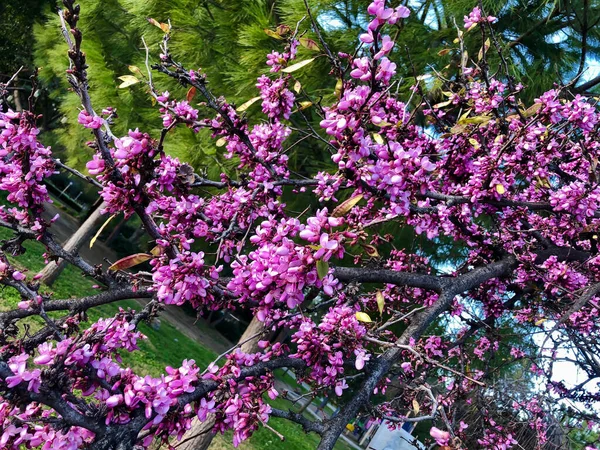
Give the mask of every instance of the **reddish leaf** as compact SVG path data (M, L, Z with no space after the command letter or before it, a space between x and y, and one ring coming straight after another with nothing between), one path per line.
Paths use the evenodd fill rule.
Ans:
M353 197L343 202L334 209L332 213L332 217L344 217L363 197L363 193Z
M123 270L140 264L152 258L152 254L142 253L137 253L139 254L134 254L126 257L119 260L109 267L109 270L115 271L119 270Z
M320 49L314 40L307 38L299 38L299 43L304 47L310 50L316 51L320 51Z
M196 94L196 88L192 86L187 92L186 96L186 100L190 103Z

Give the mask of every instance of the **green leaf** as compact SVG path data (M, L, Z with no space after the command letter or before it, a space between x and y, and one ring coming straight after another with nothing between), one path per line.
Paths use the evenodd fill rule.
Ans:
M297 63L283 69L282 68L282 72L286 73L290 73L300 69L304 67L313 62L316 58L312 58Z
M115 216L115 214L113 214L107 219L94 236L91 240L88 248L92 248L94 244L102 232L109 223Z
M317 272L319 279L323 279L328 274L329 270L329 266L328 262L322 260L318 260L316 263Z
M361 312L356 312L355 316L358 321L367 323L371 323L372 321L370 317L367 313Z

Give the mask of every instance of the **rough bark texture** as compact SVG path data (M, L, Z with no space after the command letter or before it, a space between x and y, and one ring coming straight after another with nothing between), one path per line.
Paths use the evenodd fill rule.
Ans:
M93 212L84 222L68 241L64 245L64 250L70 253L77 253L79 249L91 239L95 231L102 221L103 217L100 212L105 206L104 202L99 206ZM67 264L67 260L61 259L57 261L51 261L41 272L42 276L39 280L50 287L53 284Z
M211 430L213 429L215 420L214 415L209 415L205 421L201 422L196 419L193 421L191 429L183 436L182 443L176 448L179 450L207 450L216 434ZM243 343L239 348L245 353L254 353L259 351L258 342L260 339L260 334L264 329L264 324L254 317L241 337L239 342Z

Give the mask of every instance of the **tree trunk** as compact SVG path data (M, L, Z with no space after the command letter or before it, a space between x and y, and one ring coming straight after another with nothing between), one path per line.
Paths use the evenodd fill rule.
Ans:
M100 212L106 205L103 201L82 224L74 234L67 241L63 247L68 252L76 252L86 243L90 240L102 220L103 216ZM62 271L67 265L66 261L60 259L57 261L51 261L41 272L42 276L40 282L50 286L56 281Z
M214 415L209 415L205 421L201 422L196 418L192 423L192 428L183 436L181 444L177 445L177 450L206 450L210 445L215 435L213 431L215 420ZM254 317L238 342L243 342L240 348L244 353L254 353L259 350L258 343L260 339L260 334L264 329L264 324Z

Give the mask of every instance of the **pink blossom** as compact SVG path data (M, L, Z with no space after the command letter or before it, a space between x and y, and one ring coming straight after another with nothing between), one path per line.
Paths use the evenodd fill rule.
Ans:
M430 434L432 438L434 438L438 445L443 446L447 445L449 443L450 437L450 433L441 430L436 427L432 427L430 430Z

